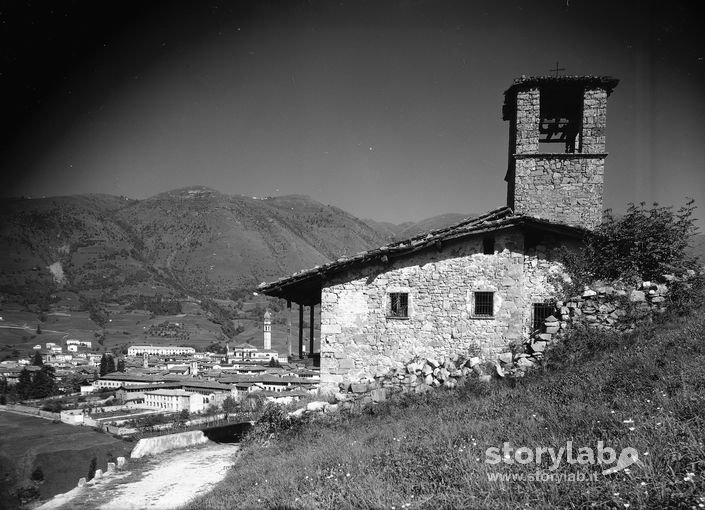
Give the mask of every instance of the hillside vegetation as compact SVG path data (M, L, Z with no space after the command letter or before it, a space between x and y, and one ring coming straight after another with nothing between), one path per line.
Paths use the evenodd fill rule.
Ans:
M702 314L692 320L683 319L622 337L593 332L576 334L560 348L548 353L545 369L524 379L496 380L489 384L471 382L461 389L402 396L368 409L359 416L345 415L294 427L264 441L253 441L244 450L238 463L216 490L189 505L188 509L269 508L488 508L701 508L705 499L705 320ZM513 448L565 448L569 440L573 446L573 458L581 447L598 448L598 440L618 453L627 446L637 450L639 462L619 472L603 475L604 466L563 462L553 471L550 457L544 454L541 464L487 464L487 449L508 444ZM549 473L556 477L551 482L529 479ZM594 476L593 481L567 481L580 476ZM490 476L509 475L508 480L490 480Z
M416 222L406 222L399 224L395 224L388 222L380 222L370 219L364 219L363 221L378 231L391 238L397 240L401 240L413 237L419 234L451 226L464 220L479 216L476 214L447 213L438 215Z
M30 199L5 199L0 202L0 243L5 248L0 254L0 293L6 300L42 304L56 289L70 289L85 297L106 301L144 294L178 295L182 294L228 297L268 281L345 256L381 246L396 238L408 237L423 231L447 226L464 218L458 214L441 215L416 223L410 222L399 225L361 220L335 207L322 204L308 197L295 195L262 198L223 194L208 188L198 186L170 191L142 200L100 194Z
M11 298L15 295L36 303L38 296L56 288L69 288L83 294L88 293L98 298L140 294L153 287L164 293L186 293L225 297L235 290L253 288L262 281L274 279L336 258L383 245L390 238L345 212L303 196L258 198L223 194L207 188L195 187L171 191L140 201L106 195L87 195L38 199L5 199L0 204L0 243L5 248L0 255L0 291Z

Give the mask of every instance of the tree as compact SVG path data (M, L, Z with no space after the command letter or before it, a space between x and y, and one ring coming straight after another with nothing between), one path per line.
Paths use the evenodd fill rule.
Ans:
M44 398L53 395L57 392L55 376L55 369L50 365L43 365L40 370L36 372L33 378L30 395L33 398Z
M32 362L32 365L40 367L44 365L43 360L41 353L39 351L35 351Z
M78 373L73 372L65 377L64 382L65 391L69 393L75 393L80 391L81 386L85 380L85 376Z
M99 302L94 299L88 301L86 306L89 313L90 319L94 321L99 327L104 328L107 324L109 319L108 314L102 307Z
M104 353L101 358L100 365L100 376L103 376L107 374L115 372L116 368L114 359L111 354Z
M120 372L125 372L125 362L123 358L119 358L117 364L117 371Z
M16 385L16 390L19 398L23 400L28 398L32 390L32 375L27 368L23 368L19 376L18 381Z
M97 458L94 456L91 460L89 466L89 468L86 479L88 481L92 480L94 478L97 467Z
M42 334L41 326L38 322L36 330L36 334Z
M116 372L116 366L115 361L112 355L107 355L107 363L106 365L107 373L111 373Z
M180 412L176 417L175 424L179 427L184 427L186 423L189 419L190 418L190 414L188 410L184 409L180 411Z
M606 211L602 224L598 226L586 240L585 257L589 272L594 279L633 279L662 280L664 274L684 271L696 267L694 259L688 256L687 251L690 240L697 230L694 221L693 214L695 206L692 200L674 214L672 207L662 207L656 204L649 210L643 202L638 206L629 203L627 212L622 218L615 218L610 210Z
M105 375L107 372L107 355L103 354L100 361L100 367L99 372L101 377Z
M229 397L226 397L222 404L222 406L223 410L227 413L232 413L237 411L239 407L239 406L237 402L232 396L227 396Z

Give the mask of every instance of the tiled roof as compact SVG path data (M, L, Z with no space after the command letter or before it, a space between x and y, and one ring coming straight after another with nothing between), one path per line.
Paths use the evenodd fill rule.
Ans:
M535 87L536 85L567 84L572 83L603 88L609 93L617 86L619 80L610 76L584 75L563 75L559 76L524 76L514 79L513 84L505 91L505 95L511 94L517 90Z
M518 91L542 86L563 85L570 85L594 88L601 88L605 90L608 96L619 83L618 79L608 76L580 75L567 75L565 76L523 76L514 80L513 84L504 92L504 103L502 109L502 114L503 120L509 120L513 117L516 107L515 97Z
M262 283L257 287L260 292L274 296L286 298L284 287L317 283L317 286L326 277L345 270L377 262L387 263L390 259L410 254L434 245L439 246L444 242L460 239L474 235L525 225L535 226L577 237L582 237L586 230L524 215L517 215L512 212L511 208L504 206L478 217L465 220L452 226L421 234L405 240L393 243L348 257L342 257L335 261L298 272L270 283Z

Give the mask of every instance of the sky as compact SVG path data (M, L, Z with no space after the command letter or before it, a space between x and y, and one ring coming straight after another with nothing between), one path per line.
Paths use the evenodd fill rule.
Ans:
M2 110L0 160L4 183L0 196L47 196L102 192L141 199L176 188L201 185L229 194L256 196L303 194L363 218L394 222L415 221L446 212L479 213L504 205L509 124L501 119L503 93L517 76L549 75L557 62L564 75L611 75L621 80L608 102L605 206L621 212L630 201L680 206L691 196L699 207L696 217L705 218L705 49L695 2L674 1L528 0L461 1L439 0L299 1L79 1L45 3L9 2L0 7L0 83Z

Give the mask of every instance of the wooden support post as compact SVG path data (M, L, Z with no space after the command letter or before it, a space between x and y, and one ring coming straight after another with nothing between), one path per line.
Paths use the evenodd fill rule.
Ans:
M287 299L287 320L288 322L287 341L288 359L291 359L292 355L291 329L292 324L291 315L292 308L291 301Z
M315 305L311 305L310 308L309 334L309 342L310 346L309 351L309 355L312 356L314 352L314 317Z
M299 304L299 358L303 360L303 332L304 312L304 308L303 304Z

